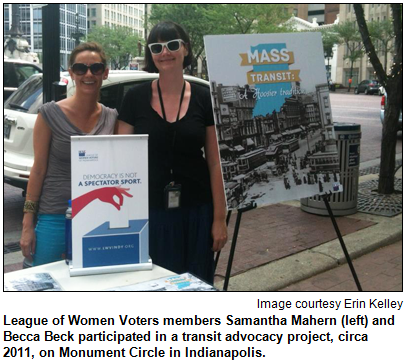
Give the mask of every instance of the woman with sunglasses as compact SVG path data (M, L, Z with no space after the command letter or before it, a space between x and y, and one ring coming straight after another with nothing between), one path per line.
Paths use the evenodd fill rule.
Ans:
M35 266L56 261L64 258L65 246L65 214L71 195L71 169L70 136L109 134L113 134L114 129L117 118L117 111L106 107L98 102L100 89L103 81L107 78L109 70L106 66L106 58L102 48L96 43L90 42L81 44L72 51L69 62L69 73L76 87L75 95L58 102L53 101L44 105L40 108L33 132L34 162L30 175L24 207L23 229L20 243L23 255Z
M159 79L131 88L125 96L118 121L118 133L149 134L149 229L150 253L153 263L178 273L190 272L209 282L213 282L214 272L214 252L222 249L227 239L227 229L225 220L226 208L219 155L209 89L203 86L185 81L183 77L183 70L192 63L191 45L189 37L181 26L172 22L161 22L151 30L145 51L145 71L159 73Z

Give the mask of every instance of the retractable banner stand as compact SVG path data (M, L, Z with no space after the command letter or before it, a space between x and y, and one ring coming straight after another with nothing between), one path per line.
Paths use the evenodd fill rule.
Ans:
M253 201L259 206L343 190L339 182L339 161L334 132L321 36L318 32L283 34L224 35L205 37L205 46L212 97L226 195L229 209L241 208Z
M148 202L148 135L110 135L102 136L71 137L72 185L72 261L70 265L70 276L152 269L152 262L149 256L148 243L149 239Z

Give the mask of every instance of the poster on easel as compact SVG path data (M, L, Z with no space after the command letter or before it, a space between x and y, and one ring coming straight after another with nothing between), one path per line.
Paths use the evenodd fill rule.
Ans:
M148 135L104 135L102 136L79 136L71 137L72 199L72 260L69 267L71 276L152 269L152 263L149 256L148 243L149 238L148 191Z
M228 35L204 36L205 47L212 98L225 190L229 209L240 208L253 201L260 206L332 192L340 192L339 159L334 131L321 35L317 33L299 33L285 34L272 34Z

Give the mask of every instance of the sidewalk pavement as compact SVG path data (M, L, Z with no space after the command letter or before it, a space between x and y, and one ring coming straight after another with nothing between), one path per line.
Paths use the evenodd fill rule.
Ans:
M355 286L334 228L329 217L310 214L301 210L299 201L291 201L246 211L242 216L228 291L355 291ZM402 214L392 217L385 217L358 212L349 216L336 218L340 230L352 260L369 253L366 257L356 260L354 265L363 289L367 291L389 291L402 288L401 267ZM230 241L225 247L221 254L215 276L215 286L222 290L230 246ZM21 252L4 254L4 273L21 269L23 260ZM377 173L359 177L359 183L378 178ZM236 216L234 212L229 225L229 239L232 240L234 223ZM19 241L18 231L4 237L7 246L7 240ZM380 159L361 164L360 169L379 164ZM397 177L402 178L402 169L397 172ZM386 270L377 268L376 264L382 264ZM322 273L332 269L328 277ZM395 247L380 248L396 243ZM341 269L334 268L344 264ZM391 282L386 276L392 277ZM402 159L399 154L396 159Z
M382 247L353 261L353 265L356 271L363 291L403 291L402 282L402 240L388 246ZM353 278L348 265L345 264L307 279L291 285L280 290L281 291L358 291L356 284Z
M334 228L329 217L313 215L302 211L298 200L257 209L244 213L242 217L231 276L227 291L276 291L291 287L290 291L336 291L335 286L340 292L340 284L352 279L348 291L355 291L355 285ZM392 218L358 212L347 217L335 217L349 254L352 260L376 250L374 260L386 262L388 270L385 274L395 276L395 281L388 280L380 274L367 283L364 275L367 268L376 269L369 258L358 261L356 269L363 291L390 291L401 287L402 282L401 265L390 263L396 256L389 257L386 249L377 249L402 241L402 213ZM230 243L222 253L215 276L215 285L219 290L223 288ZM336 284L326 284L325 288L317 280L324 278L317 275L344 264L344 270L349 274L343 274L341 269L332 271L336 278ZM359 183L379 178L377 173L359 177ZM360 170L379 164L380 159L360 164ZM311 277L315 278L307 285L292 285ZM395 175L402 179L402 168ZM229 228L230 240L233 234L233 229ZM234 221L232 217L230 224L233 228ZM399 154L396 159L402 159ZM401 251L398 258L402 258Z

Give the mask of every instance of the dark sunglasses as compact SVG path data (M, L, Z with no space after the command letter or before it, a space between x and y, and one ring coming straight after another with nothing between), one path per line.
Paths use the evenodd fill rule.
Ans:
M105 65L102 63L94 63L89 66L86 64L80 63L76 63L71 66L71 68L72 72L77 75L85 75L89 68L93 75L102 75L105 70Z
M152 54L156 55L161 54L165 46L170 52L174 52L179 51L180 47L181 49L181 44L185 44L185 42L181 39L177 39L166 42L160 43L152 43L148 45L149 48Z

